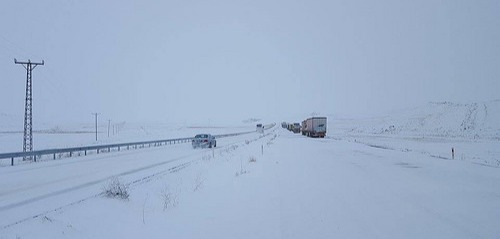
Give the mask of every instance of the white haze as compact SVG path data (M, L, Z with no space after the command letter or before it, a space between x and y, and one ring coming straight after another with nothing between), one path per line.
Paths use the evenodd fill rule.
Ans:
M226 1L72 1L52 0L48 1L3 1L0 11L0 113L19 118L20 129L24 110L25 69L13 63L13 59L38 61L45 60L46 65L37 67L33 72L35 129L42 123L93 122L92 112L100 112L103 120L111 119L116 122L143 121L213 123L238 123L251 117L279 120L313 112L338 115L371 115L396 109L421 105L431 101L480 102L499 98L500 48L500 1L360 1Z

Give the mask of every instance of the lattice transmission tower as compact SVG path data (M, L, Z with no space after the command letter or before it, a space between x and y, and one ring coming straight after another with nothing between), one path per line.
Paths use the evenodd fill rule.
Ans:
M44 60L40 63L32 62L29 59L28 62L18 62L15 58L14 60L15 64L20 64L27 70L26 89L25 108L24 127L23 148L23 152L31 152L33 149L33 144L32 121L32 112L33 108L32 101L33 100L32 95L32 70L36 68L36 66L40 65L44 65ZM22 160L31 160L33 157L26 157ZM36 162L36 157L35 160Z

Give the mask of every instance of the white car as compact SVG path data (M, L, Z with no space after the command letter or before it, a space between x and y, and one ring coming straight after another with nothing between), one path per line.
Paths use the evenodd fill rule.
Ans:
M192 146L193 148L197 148L199 147L204 148L208 147L209 148L216 147L216 140L214 136L210 134L197 134L193 140L192 141Z

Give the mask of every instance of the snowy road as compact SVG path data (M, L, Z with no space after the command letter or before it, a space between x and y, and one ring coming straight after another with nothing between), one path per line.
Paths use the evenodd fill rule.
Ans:
M72 158L17 166L0 168L0 213L7 216L0 217L0 226L6 226L81 200L99 194L104 183L112 177L119 177L129 182L157 173L159 166L167 165L173 167L199 158L194 156L203 154L211 149L193 150L189 143L170 145L162 147L148 148ZM241 142L246 139L258 137L256 133L242 136L231 137L218 139L218 147L222 148L237 142Z
M437 158L421 152L436 150L421 144L409 145L420 150L394 150L402 142L370 138L358 140L382 143L386 148L352 141L350 137L312 139L280 129L261 139L255 134L229 138L215 150L192 150L188 144L94 156L0 169L2 182L1 203L2 225L8 225L41 212L42 216L0 229L0 235L9 238L219 238L498 238L500 234L500 178L499 169L464 160ZM130 199L125 201L94 196L102 191L102 185L111 175L121 175L120 179L128 183L148 178L130 188ZM183 165L175 170L168 170L177 165Z

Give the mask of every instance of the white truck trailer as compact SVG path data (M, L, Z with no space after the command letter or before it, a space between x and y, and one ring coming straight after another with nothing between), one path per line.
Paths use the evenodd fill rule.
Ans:
M326 134L327 126L327 118L325 117L313 117L307 119L302 122L302 134L307 136L310 137L319 137L324 138Z

